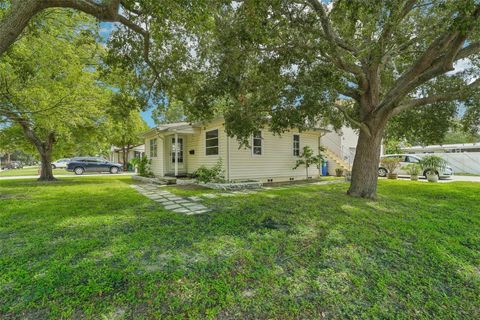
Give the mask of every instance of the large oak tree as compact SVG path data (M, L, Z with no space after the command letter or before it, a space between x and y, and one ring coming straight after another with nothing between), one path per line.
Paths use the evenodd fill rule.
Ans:
M381 142L390 119L412 110L430 108L426 114L451 107L451 102L463 102L463 108L478 106L480 81L480 2L472 0L450 1L397 0L379 1L335 1L327 3L319 0L267 0L263 1L228 1L220 7L215 20L215 27L207 36L211 39L207 47L198 49L205 54L204 72L197 89L189 98L192 112L200 116L210 114L221 96L225 100L226 126L230 133L246 139L255 128L269 124L279 133L291 127L308 127L323 118L338 126L340 114L352 127L359 129L359 138L352 170L352 182L348 191L350 195L371 198L376 197L378 167ZM455 65L458 61L467 66L462 72L455 72ZM409 113L422 126L421 115Z

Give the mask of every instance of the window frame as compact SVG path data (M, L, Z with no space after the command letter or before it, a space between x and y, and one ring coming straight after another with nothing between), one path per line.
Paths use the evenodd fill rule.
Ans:
M300 134L295 133L292 137L292 146L293 156L298 157L300 156ZM296 137L298 137L298 141L296 141L295 138ZM298 142L298 147L297 145L296 147L296 143Z
M263 155L263 138L262 131L260 130L258 130L252 134L252 146L251 148L252 156L259 156ZM260 145L259 146L255 146L255 140L259 140L260 141ZM259 148L260 152L261 153L255 153L255 148ZM258 133L259 135L259 137L254 136Z
M158 149L157 138L152 138L154 139L150 139L149 144L149 157L152 158L157 158L158 156Z
M205 155L208 156L218 156L219 154L219 129L213 129L211 130L205 131ZM217 132L216 137L211 138L207 138L208 133L214 132L215 131ZM213 140L217 140L217 141L216 145L210 146L207 145L207 141L211 141ZM214 150L216 147L216 153L209 154L208 151L209 150Z

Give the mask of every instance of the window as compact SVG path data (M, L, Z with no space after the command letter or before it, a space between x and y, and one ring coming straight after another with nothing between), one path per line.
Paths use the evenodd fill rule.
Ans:
M151 139L150 142L150 158L155 157L157 157L157 139Z
M415 157L411 156L407 156L406 158L406 162L413 163L418 163L419 161L419 159Z
M262 153L262 136L261 131L256 131L253 135L253 145L252 149L253 155L261 155Z
M183 163L183 138L178 138L178 163ZM175 138L172 138L172 144L171 155L172 163L175 163L175 153L177 149L175 145Z
M206 155L218 155L219 153L219 146L218 133L218 129L214 130L208 131L206 133Z
M296 134L294 134L293 137L293 155L295 156L299 156L300 154L300 135Z

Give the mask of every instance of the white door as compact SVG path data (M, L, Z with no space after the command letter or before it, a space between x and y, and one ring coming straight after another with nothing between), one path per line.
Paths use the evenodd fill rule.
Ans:
M177 150L178 154L178 170L183 172L185 167L184 162L185 162L184 155L184 147L183 138L179 137L178 138L178 146L175 146L175 137L172 137L170 141L170 168L173 173L175 166L175 153Z

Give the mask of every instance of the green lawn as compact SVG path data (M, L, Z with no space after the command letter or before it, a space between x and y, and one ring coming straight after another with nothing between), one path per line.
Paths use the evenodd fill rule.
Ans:
M14 169L2 171L0 173L0 177L4 177L25 176L38 176L39 174L39 168L37 167L28 167L30 168ZM66 171L65 169L57 168L59 169L54 169L54 175L63 175L68 174L72 176L73 172Z
M205 215L189 216L167 212L128 186L130 177L109 176L104 178L67 178L48 184L22 180L0 181L0 319L68 319L72 318L105 319L213 318L224 319L333 319L346 318L369 319L479 319L480 310L480 184L470 183L431 184L406 181L380 181L378 202L350 198L345 195L347 184L297 186L287 189L266 191L251 195L208 199L203 202L215 211Z

